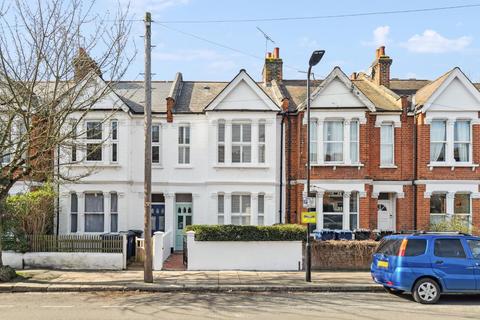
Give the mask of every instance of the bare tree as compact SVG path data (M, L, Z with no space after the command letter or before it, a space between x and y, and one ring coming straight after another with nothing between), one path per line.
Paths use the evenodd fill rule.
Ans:
M128 54L126 48L129 38L131 23L127 15L128 10L120 11L112 16L106 15L101 16L94 11L95 0L88 2L84 0L38 0L34 3L28 0L16 0L0 5L0 106L0 208L15 183L21 181L44 181L48 179L61 179L54 173L54 156L60 148L75 148L74 141L78 133L77 126L94 105L112 92L112 87L124 74L133 57L134 52ZM1 223L6 211L0 209L0 267L2 266L1 251L2 228Z

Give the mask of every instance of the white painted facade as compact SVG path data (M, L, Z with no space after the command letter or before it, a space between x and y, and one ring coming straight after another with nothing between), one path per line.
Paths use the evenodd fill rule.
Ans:
M159 142L153 145L159 146L159 162L152 165L152 194L161 195L159 205L164 206L165 220L164 231L171 236L171 243L180 250L177 211L186 208L190 212L188 224L219 224L219 214L218 195L224 196L223 224L231 223L232 196L241 195L250 195L250 203L248 208L249 224L255 225L259 223L258 198L264 199L263 224L271 225L279 221L279 178L280 109L243 70L209 106L207 111L200 113L174 113L173 122L167 122L166 114L154 114L152 123L159 126ZM75 183L62 184L60 195L60 234L73 232L72 225L72 193L78 198L77 233L89 233L85 226L85 195L91 193L103 195L104 228L101 232L111 232L111 198L118 195L118 227L116 231L143 230L144 129L143 115L133 114L120 107L116 112L97 110L90 111L80 126L84 128L87 121L109 118L102 123L103 141L101 162L80 161L76 164L66 164L61 166L62 173L74 176L82 175L90 168L89 174ZM232 126L245 123L250 125L251 131L251 161L247 163L232 163ZM221 143L225 149L224 163L219 163L217 156L219 122L225 125L225 141ZM179 146L179 132L188 126L190 133L190 142ZM189 163L179 163L179 152L185 152L180 147L189 147ZM118 121L118 136L116 141L112 141L111 121ZM118 157L116 162L112 161L112 143L117 143ZM265 142L259 140L260 126L265 127ZM260 144L265 146L265 161L260 161ZM83 159L84 148L77 148L77 159ZM63 163L70 161L67 149L61 157ZM79 145L87 143L84 133L77 140ZM247 101L255 101L253 109ZM237 101L246 101L240 106Z

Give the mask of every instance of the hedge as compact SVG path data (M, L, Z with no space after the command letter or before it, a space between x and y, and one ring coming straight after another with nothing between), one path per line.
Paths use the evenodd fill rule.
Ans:
M306 239L306 227L301 225L291 224L282 224L284 225L264 226L249 226L227 225L195 225L187 226L186 231L195 231L195 241L302 241Z

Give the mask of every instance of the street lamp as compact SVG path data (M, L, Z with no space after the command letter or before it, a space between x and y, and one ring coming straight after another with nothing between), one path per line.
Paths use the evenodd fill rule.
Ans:
M309 66L307 74L307 198L311 197L310 196L310 175L311 169L310 142L311 138L310 125L310 99L311 101L310 92L310 79L311 71L312 67L318 64L322 58L325 52L324 50L315 50L312 54L309 61ZM307 227L306 254L306 281L311 283L311 254L310 231L310 225L308 222Z

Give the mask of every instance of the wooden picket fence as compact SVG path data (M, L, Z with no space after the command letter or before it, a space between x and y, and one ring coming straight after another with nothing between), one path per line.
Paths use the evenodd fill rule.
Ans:
M37 235L28 235L27 237L29 248L28 252L74 252L97 253L123 253L123 237L119 235Z

